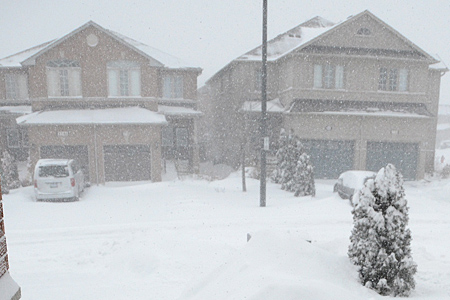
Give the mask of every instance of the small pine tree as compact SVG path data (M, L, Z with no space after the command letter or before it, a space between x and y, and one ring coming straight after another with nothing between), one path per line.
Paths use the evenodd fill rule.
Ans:
M296 172L298 159L303 151L302 146L297 137L292 134L289 134L285 148L285 155L286 159L284 161L281 165L281 188L287 191L294 192L294 188L295 182L294 177Z
M307 195L315 196L315 186L314 179L313 168L310 162L310 157L306 153L302 153L299 158L297 165L296 171L294 177L294 196L298 197L299 196L309 196Z
M287 159L286 147L288 142L288 137L286 133L285 129L282 128L280 132L279 142L278 147L279 147L276 153L277 163L276 169L274 170L272 175L271 178L273 182L278 183L282 183L282 175L283 171L282 167L284 166Z
M2 163L3 179L2 183L2 187L6 187L8 189L12 189L20 187L20 183L18 173L17 165L12 156L10 155L8 151L3 151Z
M402 175L390 164L380 170L374 180L369 180L364 187L354 196L355 207L352 212L354 225L350 239L351 243L348 254L352 262L359 267L359 274L362 284L377 291L380 295L408 296L415 285L413 276L416 272L417 266L412 259L410 246L411 240L411 231L407 228L408 220L408 209L404 191Z

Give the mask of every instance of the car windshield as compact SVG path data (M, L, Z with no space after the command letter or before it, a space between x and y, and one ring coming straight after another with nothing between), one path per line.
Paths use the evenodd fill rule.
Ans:
M42 177L65 177L69 176L69 171L67 167L68 166L51 165L49 166L43 166L39 167L39 176Z

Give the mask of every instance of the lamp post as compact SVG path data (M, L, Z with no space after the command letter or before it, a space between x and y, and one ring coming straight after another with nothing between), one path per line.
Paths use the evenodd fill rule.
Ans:
M261 72L262 76L261 89L261 93L262 97L261 102L261 109L262 111L260 128L261 136L261 159L260 194L260 207L266 207L266 153L268 144L267 131L267 94L266 90L267 86L267 4L268 0L263 0L263 23L262 46L262 65Z

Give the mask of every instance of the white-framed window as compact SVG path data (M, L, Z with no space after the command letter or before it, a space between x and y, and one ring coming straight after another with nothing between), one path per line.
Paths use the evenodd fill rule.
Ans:
M27 75L25 74L5 74L6 99L28 99L28 94Z
M138 62L130 61L123 61L111 61L107 63L108 81L108 95L111 97L118 97L122 96L137 97L141 96L141 71L140 66Z
M50 61L47 64L47 73L48 95L50 97L76 97L81 96L81 70L80 65L78 61L74 61L62 59L64 60L60 60Z
M166 98L183 98L183 76L179 75L165 75L163 78L163 97Z
M326 64L322 65L318 64L314 64L314 88L337 89L344 89L344 67L341 65L336 65Z
M180 127L175 129L176 137L176 146L179 147L187 147L188 145L188 130L189 129Z
M381 67L380 70L379 82L378 89L382 91L398 91L403 92L408 91L408 69L401 69Z

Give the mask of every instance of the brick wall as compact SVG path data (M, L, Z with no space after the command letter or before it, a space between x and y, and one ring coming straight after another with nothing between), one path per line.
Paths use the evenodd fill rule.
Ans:
M0 300L17 300L21 298L21 291L17 284L13 281L8 272L9 268L5 230L4 218L2 197L1 192L1 184L0 186L0 289L6 293L4 294L0 294Z

